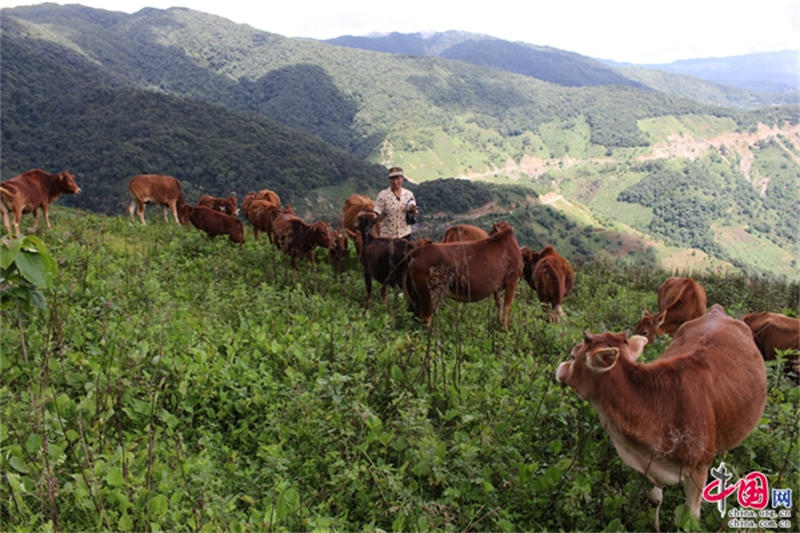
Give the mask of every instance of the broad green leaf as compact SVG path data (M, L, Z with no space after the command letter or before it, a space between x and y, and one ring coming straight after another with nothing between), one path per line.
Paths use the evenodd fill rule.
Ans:
M122 513L117 525L118 530L123 531L131 531L133 528L133 522L131 516L127 513Z
M106 482L110 485L114 487L118 487L123 484L124 480L121 467L113 467L108 470L106 477Z
M16 259L16 264L22 276L28 281L38 288L46 288L51 284L52 277L47 268L46 262L39 253L23 250L18 255Z
M22 247L22 240L5 241L4 239L0 248L0 268L4 269L8 269L9 267L14 261Z
M21 473L25 474L30 472L29 468L21 458L16 455L11 455L9 459L9 464L16 470Z
M168 507L168 501L165 495L159 494L150 499L150 510L152 514L156 517L160 517L167 513Z
M33 455L37 453L41 449L42 445L42 441L41 437L37 434L30 434L26 440L25 447L28 452Z

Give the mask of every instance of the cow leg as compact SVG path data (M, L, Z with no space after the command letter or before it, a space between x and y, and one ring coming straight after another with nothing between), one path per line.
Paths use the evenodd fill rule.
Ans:
M170 202L170 207L174 220L176 224L180 225L179 217L178 216L176 202ZM166 222L166 218L165 216L165 220Z
M654 504L655 508L654 526L654 530L656 533L660 532L659 513L660 509L663 499L663 489L657 486L653 486L649 493L649 497L650 501Z
M685 477L683 482L686 499L685 505L692 514L699 520L700 516L702 491L708 476L709 465L702 465L690 470L689 475Z
M2 216L3 224L5 228L10 240L12 238L12 234L10 226L10 222L8 210L5 205L1 200L0 203L0 211L2 212Z
M42 210L44 214L44 217L47 228L50 229L52 228L49 217L49 206L47 203L43 203L42 206Z
M371 295L372 287L372 283L371 274L367 273L365 268L364 278L366 290L365 303L365 308L369 308L370 306Z
M168 221L167 214L167 207L166 205L162 205L161 207L162 211L162 215L165 223L169 222Z
M386 307L388 303L387 294L387 285L385 282L381 287L381 295L384 307L385 305Z
M517 286L518 280L514 280L507 283L505 292L504 311L503 315L504 317L504 324L506 331L509 327L510 312L515 292Z
M131 201L128 206L128 210L131 221L132 222L134 222L134 212L136 204L136 200L131 200Z

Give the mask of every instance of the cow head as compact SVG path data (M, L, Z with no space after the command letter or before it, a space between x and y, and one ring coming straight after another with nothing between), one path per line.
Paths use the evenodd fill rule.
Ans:
M653 342L654 338L662 333L662 327L666 318L666 310L656 315L651 315L648 310L643 310L643 314L642 318L637 325L635 330L637 335L645 336L649 342Z
M58 180L59 188L62 193L69 194L78 194L81 190L75 181L74 175L69 172L65 170L58 174Z
M585 399L590 400L595 397L598 392L603 390L603 380L615 370L621 357L625 358L629 362L635 362L642 353L647 342L646 338L638 335L628 338L627 333L613 333L607 332L595 335L585 333L583 342L579 343L572 349L569 360L560 364L556 374L556 379L561 383L568 385L575 390L578 395Z
M194 211L195 207L189 204L184 203L177 208L179 221L182 225L186 226L190 224L191 217Z
M506 229L511 229L511 225L505 221L498 221L493 224L489 234L492 235Z
M325 248L330 249L332 245L331 227L327 222L321 221L313 223L310 227L310 232L312 240L316 245Z

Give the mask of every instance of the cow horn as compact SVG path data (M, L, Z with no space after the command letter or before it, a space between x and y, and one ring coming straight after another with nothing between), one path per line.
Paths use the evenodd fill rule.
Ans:
M589 343L592 341L592 336L590 332L586 330L585 329L583 333L584 337L584 342Z

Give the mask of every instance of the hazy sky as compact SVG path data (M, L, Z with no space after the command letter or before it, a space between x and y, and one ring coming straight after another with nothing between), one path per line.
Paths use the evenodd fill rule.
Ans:
M486 34L508 40L555 47L593 57L640 63L660 63L689 58L729 56L761 51L800 50L800 0L763 0L748 2L725 0L526 0L485 0L481 2L442 0L406 0L391 2L379 0L215 0L79 0L71 2L111 10L132 13L144 7L166 8L180 6L218 15L238 23L246 23L258 29L290 37L330 38L342 35L366 35L373 32L415 32L461 30ZM39 3L30 1L0 0L0 8Z

